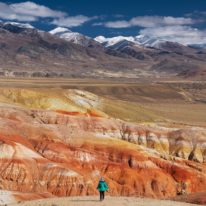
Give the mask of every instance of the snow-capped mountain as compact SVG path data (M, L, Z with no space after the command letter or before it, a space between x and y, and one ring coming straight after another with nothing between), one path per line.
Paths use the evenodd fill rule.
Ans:
M107 38L103 36L99 36L95 38L94 39L94 40L100 43L106 47L109 47L114 46L114 45L126 40L127 41L136 43L135 42L135 41L134 37L130 37L120 36L115 37Z
M13 33L17 33L18 34L23 32L26 33L30 34L34 33L38 33L41 31L37 29L30 24L26 23L9 22L0 22L0 30L8 31Z
M67 32L70 33L72 32L68 29L63 27L58 27L48 32L53 35L61 35Z
M2 69L11 68L14 75L43 76L59 76L92 77L108 77L108 74L116 74L117 71L121 71L126 75L131 75L131 70L135 68L134 74L138 76L141 72L138 72L144 70L150 73L154 71L154 74L163 72L162 75L180 75L189 77L192 76L200 77L205 76L205 71L206 65L205 61L206 57L206 50L202 49L197 49L187 46L182 45L176 42L170 42L163 39L141 35L132 37L132 36L127 37L121 36L110 38L106 38L102 36L96 37L95 39L88 37L76 32L73 32L66 28L59 27L49 32L41 31L28 24L22 24L14 22L0 22L0 57L0 64ZM2 70L3 75L8 75ZM26 71L21 71L23 67ZM18 60L18 66L16 63Z
M124 36L120 36L109 38L107 38L103 36L99 36L94 39L106 47L112 47L114 48L116 44L120 44L118 43L123 42L125 43L126 41L131 42L137 45L140 45L146 47L152 47L160 49L162 43L167 42L164 40L160 39L143 35L139 35L134 37L130 36L128 37Z
M92 47L97 45L96 44L100 46L100 44L93 39L89 37L84 35L77 32L73 32L67 28L62 27L59 27L55 28L56 29L50 31L49 33L53 35L55 35L70 42L84 46L88 47Z
M119 48L120 45L126 45L132 43L137 46L137 45L145 47L149 47L158 49L165 50L165 46L169 44L170 42L170 47L172 43L173 45L178 47L183 46L190 46L194 48L202 48L202 49L206 48L206 44L187 45L183 45L179 43L175 42L169 41L167 39L156 37L145 35L139 35L135 36L119 36L108 38L107 38L103 36L97 36L94 40L102 44L103 46L108 47L113 49L118 48Z
M168 41L159 38L151 37L144 35L137 35L139 36L135 36L135 43L136 43L143 46L147 47L151 47L159 49L161 49L161 45L166 42Z
M31 24L25 23L10 22L3 22L5 23L1 22L0 23L1 24L4 26L6 26L10 25L15 26L21 28L34 29L34 28Z

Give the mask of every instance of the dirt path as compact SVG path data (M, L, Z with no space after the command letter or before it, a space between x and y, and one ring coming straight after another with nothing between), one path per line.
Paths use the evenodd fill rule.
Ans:
M104 206L175 206L190 206L188 205L194 206L194 204L192 204L177 202L165 200L158 200L143 198L139 198L119 197L106 197L106 199L102 202L100 202L97 196L92 196L94 197L80 197L60 198L56 198L40 200L24 202L16 204L10 204L13 206L99 206L97 205Z

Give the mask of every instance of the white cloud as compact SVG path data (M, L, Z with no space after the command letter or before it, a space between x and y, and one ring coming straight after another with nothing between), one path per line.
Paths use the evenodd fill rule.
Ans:
M155 27L145 28L141 30L140 29L140 34L145 35L152 37L157 38L168 41L177 42L184 45L195 44L206 44L206 30L198 30L197 28L193 28L189 26L186 26L178 25L176 26L171 26Z
M8 4L0 2L0 19L9 20L14 20L18 21L27 22L37 21L41 18L50 18L50 22L48 23L60 26L72 27L79 26L85 23L86 22L98 17L89 17L82 15L70 16L66 13L61 11L55 10L53 10L45 6L41 5L35 3L30 1L26 1L26 2L17 3L13 4Z
M59 11L53 10L49 8L42 5L39 5L33 2L28 1L26 2L19 3L13 4L11 4L10 7L15 13L29 16L44 17L62 17L66 15L66 13Z
M175 25L190 25L194 23L194 21L190 18L181 17L163 16L137 16L139 17L135 17L127 21L125 20L119 21L115 21L105 22L104 25L105 27L112 28L127 28L136 26L143 27L154 27L158 26Z
M163 17L163 24L168 25L190 25L194 23L194 20L190 18L180 17L175 17L177 18L169 16L167 17Z
M97 23L93 23L92 26L100 26L105 25L101 22L95 22Z
M127 21L116 21L112 22L106 22L104 25L109 28L126 28L131 27L129 22Z
M201 16L199 17L200 12L196 12L191 14L188 14L184 17L161 16L139 16L132 18L129 20L114 21L106 22L100 22L93 25L95 26L102 25L109 28L128 28L137 26L142 28L139 33L141 35L145 35L150 37L168 41L177 42L184 45L195 44L206 44L206 30L201 30L193 27L194 25L205 21L205 18L201 17L206 14L206 12L201 12Z
M27 21L35 21L36 19L36 17L35 16L31 16L19 14L15 12L14 11L10 6L4 3L1 3L0 1L0 18L3 19L12 20Z
M139 33L139 34L164 40L168 41L177 42L185 45L194 44L206 44L206 30L200 30L196 28L192 28L195 24L200 22L200 19L196 18L192 18L187 15L187 17L183 17L161 16L138 16L131 19L127 21L126 20L118 21L113 21L102 23L105 27L112 28L126 28L138 26L142 28Z
M28 21L35 21L39 19L37 18L43 18L48 17L55 18L62 17L66 15L66 13L59 11L53 10L44 6L28 1L26 2L19 3L13 4L8 4L0 2L0 18L8 20Z
M78 16L70 16L57 19L54 19L52 22L52 24L60 26L70 27L74 27L79 26L93 19L93 17L89 17L81 15L76 15Z

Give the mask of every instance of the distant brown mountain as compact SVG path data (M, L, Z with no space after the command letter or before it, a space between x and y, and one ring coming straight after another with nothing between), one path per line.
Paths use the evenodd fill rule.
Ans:
M111 53L110 50L113 48L120 53L144 61L148 62L152 61L153 62L150 68L150 71L164 72L168 74L176 74L177 76L188 77L196 77L205 76L206 68L206 50L202 49L197 49L182 45L177 43L171 42L166 42L159 44L159 48L141 46L131 42L125 41L119 42L118 41L118 45L114 45L107 48L110 48L109 53Z
M124 40L110 47L106 47L91 39L92 45L84 44L82 41L89 39L81 37L81 45L76 43L73 37L72 42L46 32L38 30L34 28L11 23L0 23L0 76L20 76L43 77L79 77L102 78L159 78L182 77L189 78L206 79L206 51L202 49L193 48L170 42L163 42L156 48L137 45L132 42Z

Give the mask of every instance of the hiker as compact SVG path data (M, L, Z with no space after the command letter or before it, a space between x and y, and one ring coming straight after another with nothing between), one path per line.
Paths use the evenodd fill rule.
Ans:
M108 186L103 177L102 176L98 184L97 189L99 190L100 196L100 201L103 201L105 196L105 191L109 190L108 189Z

